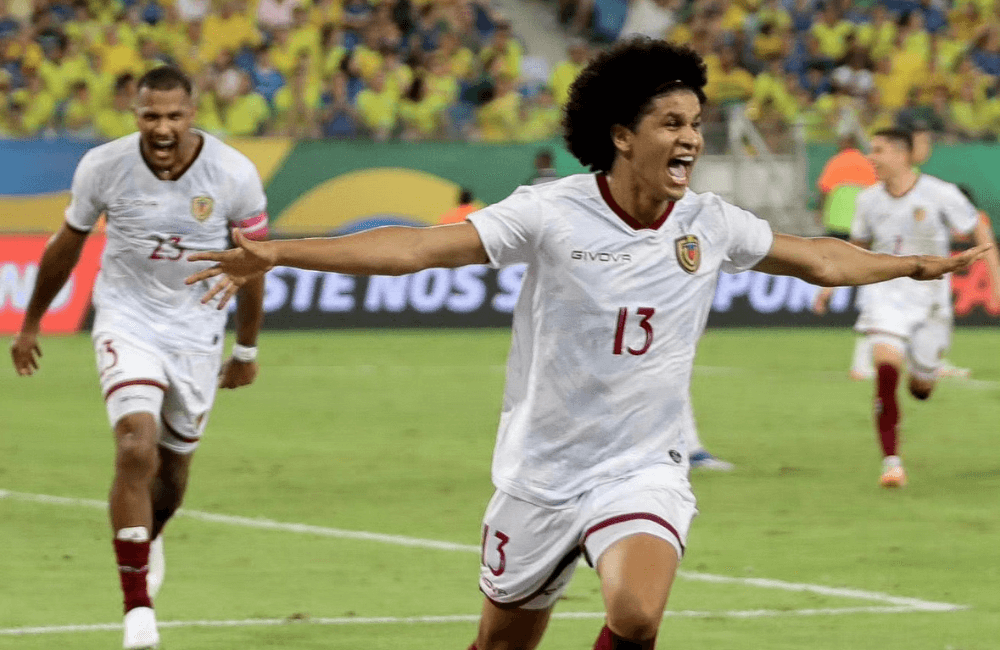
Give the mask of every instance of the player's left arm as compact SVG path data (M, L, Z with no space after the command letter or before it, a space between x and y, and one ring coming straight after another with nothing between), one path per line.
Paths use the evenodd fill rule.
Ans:
M265 286L265 276L261 275L250 279L241 286L236 294L236 322L235 343L230 357L223 366L219 382L220 388L233 389L251 384L255 379L259 370L257 359L257 338L263 322L263 301ZM254 172L253 181L246 189L250 216L230 224L243 236L256 241L266 240L268 233L268 217L266 211L266 198L259 178Z
M900 277L909 277L920 280L936 279L947 273L967 268L972 262L986 254L992 244L977 246L953 257L948 258L933 256L898 256L871 252L841 240L826 237L806 238L783 234L775 234L773 243L768 253L753 269L775 275L785 275L797 277L820 286L850 286L876 283Z

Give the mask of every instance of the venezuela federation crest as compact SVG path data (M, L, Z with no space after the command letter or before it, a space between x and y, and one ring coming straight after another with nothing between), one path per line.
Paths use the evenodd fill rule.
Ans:
M202 195L204 196L198 196L192 199L191 208L191 212L193 217L200 222L208 218L212 213L214 205L214 202L212 198Z
M701 256L699 240L695 235L686 235L675 239L675 248L677 260L682 269L689 274L694 274L700 266Z

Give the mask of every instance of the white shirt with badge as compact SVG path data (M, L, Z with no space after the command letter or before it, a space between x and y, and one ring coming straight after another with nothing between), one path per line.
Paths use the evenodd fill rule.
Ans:
M643 227L615 204L603 175L579 174L541 185L520 188L507 198L467 217L477 230L493 267L522 263L528 264L514 316L503 403L493 463L493 482L498 489L538 505L556 506L602 483L616 480L658 464L687 467L685 439L692 426L689 388L696 346L706 324L720 270L735 273L755 266L768 252L774 239L768 223L710 193L687 192L653 227Z
M210 135L199 132L204 141L199 153L187 170L177 180L160 180L142 158L138 132L89 150L79 163L72 182L72 200L65 213L68 227L88 233L103 213L107 220L107 241L93 295L96 311L94 331L111 329L162 349L210 352L219 350L227 312L200 303L208 283L187 286L184 278L211 265L205 262L191 262L186 259L193 251L226 249L231 226L252 224L255 231L266 231L266 199L257 169L247 157Z
M954 184L926 174L921 174L912 188L900 197L891 196L882 182L867 188L859 194L851 234L853 240L871 242L870 249L875 252L899 255L931 255L947 257L950 253L951 232L966 234L973 232L978 219L978 211ZM918 281L905 276L867 287L864 310L889 307L904 311L951 316L950 274L940 280ZM862 320L867 317L863 311Z

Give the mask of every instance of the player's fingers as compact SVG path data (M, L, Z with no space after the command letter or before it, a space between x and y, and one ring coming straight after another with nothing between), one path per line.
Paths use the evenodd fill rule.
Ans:
M224 290L230 281L229 277L223 275L221 279L214 284L203 296L201 300L202 304L206 304L209 302Z
M216 266L198 272L189 276L185 279L185 283L189 285L217 276L223 273L223 272L220 266Z
M224 260L225 258L226 251L202 251L200 252L193 253L186 258L190 261L215 261L219 262Z
M223 296L220 301L217 308L220 310L223 309L233 296L238 292L239 288L236 284L229 280L229 285L225 289Z

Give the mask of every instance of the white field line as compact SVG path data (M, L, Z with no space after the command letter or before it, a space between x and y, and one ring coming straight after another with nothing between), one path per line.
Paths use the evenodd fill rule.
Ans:
M320 617L220 620L158 621L158 628L186 628L197 627L214 628L237 627L259 627L293 625L397 625L467 623L476 623L480 619L478 614L464 615L399 617L347 617L325 618ZM733 618L742 619L828 615L907 613L924 611L905 606L874 606L870 607L821 608L790 610L778 610L760 609L754 610L684 611L668 611L663 615L667 618ZM122 629L121 623L10 628L0 628L0 636L24 636L67 633L118 631ZM555 612L551 618L558 620L599 620L604 618L604 612Z
M374 375L380 372L398 374L425 373L486 370L491 373L502 373L506 368L502 365L473 366L451 365L423 365L419 366L403 365L341 365L335 364L327 365L318 364L314 365L289 365L275 366L274 369L281 371L322 371L328 374L332 372L368 375ZM779 370L766 370L738 367L694 365L695 374L707 376L735 376L781 374ZM969 378L944 377L940 381L950 386L972 390L990 390L1000 388L1000 381ZM848 371L816 370L802 370L797 372L829 380L848 379Z
M826 596L884 603L893 607L862 608L858 611L896 612L903 611L943 612L967 609L968 606L895 596L879 592L782 581L773 579L734 577L682 570L677 574L685 579L722 584L735 584L794 592L806 592ZM217 514L185 509L180 509L176 515L202 521L252 528L313 535L325 537L369 541L404 546L474 553L480 553L479 546L402 536L349 530L302 524L280 522L268 519ZM37 503L106 509L107 505L104 501L0 490L0 498ZM736 616L717 612L705 612L704 616ZM791 610L796 612L831 613L821 609L811 610ZM782 610L782 614L761 614L762 616L793 615ZM767 612L772 610L751 610ZM668 615L682 615L674 612ZM745 613L741 617L751 617Z

